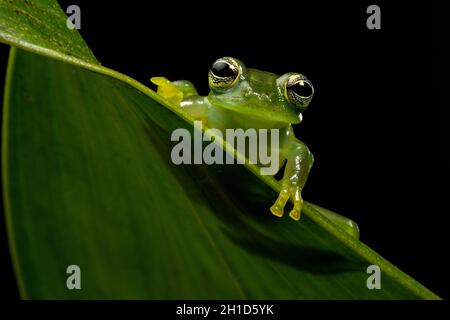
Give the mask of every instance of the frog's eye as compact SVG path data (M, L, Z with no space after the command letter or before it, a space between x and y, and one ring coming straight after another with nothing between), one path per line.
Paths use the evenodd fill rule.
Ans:
M311 100L314 93L314 89L310 81L304 76L300 74L293 74L288 77L285 83L285 97L293 104L303 109L305 109L308 105Z
M218 59L214 62L210 70L208 75L209 85L211 89L227 89L234 85L239 77L241 72L240 66L237 60L233 58L226 57Z

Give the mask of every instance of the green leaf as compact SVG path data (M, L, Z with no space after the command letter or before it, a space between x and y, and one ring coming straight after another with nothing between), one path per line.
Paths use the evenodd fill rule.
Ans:
M299 222L272 217L268 209L278 190L276 180L256 176L252 166L175 166L170 159L170 134L176 127L192 130L191 119L170 105L145 86L122 74L100 66L78 34L66 28L64 14L53 1L10 1L0 0L0 38L3 42L26 50L12 49L8 69L4 106L3 141L3 187L8 234L16 274L22 298L199 298L348 299L392 299L439 298L434 294L327 219L324 209L306 202L303 219ZM68 290L66 268L74 263L82 269L82 290ZM366 267L372 264L380 265L382 290L369 290L366 285L367 278Z
M93 64L99 64L89 48L86 45L79 34L75 29L67 29L66 24L67 18L55 0L0 0L0 37L5 43L39 52L41 54L75 61L80 59Z

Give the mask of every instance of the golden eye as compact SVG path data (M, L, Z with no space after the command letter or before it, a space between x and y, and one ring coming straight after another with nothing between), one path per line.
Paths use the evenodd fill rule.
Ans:
M314 89L310 81L304 76L300 74L293 74L288 77L285 83L285 97L293 104L305 110L311 100L314 93Z
M227 89L234 85L237 79L239 78L241 71L239 64L235 59L229 57L225 57L219 59L214 62L210 70L208 75L209 85L211 89Z

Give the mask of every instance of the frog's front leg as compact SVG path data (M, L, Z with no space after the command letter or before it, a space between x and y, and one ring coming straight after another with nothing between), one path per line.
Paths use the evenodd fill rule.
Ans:
M271 212L275 215L281 217L284 213L284 208L290 197L293 201L293 207L289 214L292 219L299 220L303 204L303 200L301 194L303 188L305 184L311 168L313 164L313 156L312 154L304 143L294 137L289 139L286 146L282 148L281 152L287 159L284 175L281 181L281 191L275 203L271 208Z
M204 97L199 96L197 91L193 84L189 80L170 81L163 77L153 77L150 81L158 86L157 91L158 94L170 102L180 107L189 114L196 120L204 120L207 118L208 104Z

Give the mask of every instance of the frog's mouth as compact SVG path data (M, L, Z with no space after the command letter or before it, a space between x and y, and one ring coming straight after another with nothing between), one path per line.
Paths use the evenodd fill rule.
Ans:
M213 106L225 109L242 114L248 117L269 121L296 124L301 122L301 114L299 110L294 107L284 105L268 103L261 103L261 100L258 100L258 103L253 103L246 101L239 97L235 97L224 94L220 95L214 94L210 94L207 98L209 103Z

